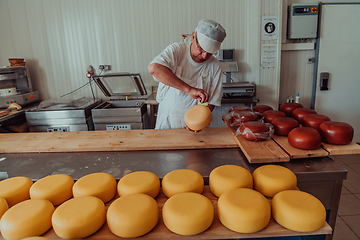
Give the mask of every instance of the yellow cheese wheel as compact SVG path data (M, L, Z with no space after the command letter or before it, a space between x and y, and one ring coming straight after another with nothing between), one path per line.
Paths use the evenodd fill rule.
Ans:
M159 209L157 203L153 198L146 194L142 193L136 193L127 195L121 197L112 202L108 209L107 214L107 221L110 231L116 235L120 237L127 238L133 238L141 236L149 232L157 225L159 217Z
M26 177L20 176L18 177L14 177L3 180L0 183L0 197L4 197L8 203L9 207L11 207L20 202L21 202L30 198L29 191L29 190L33 183L31 179Z
M22 240L51 240L49 238L38 236L34 237L30 237L21 239Z
M275 221L284 227L294 231L303 232L307 232L316 231L324 225L326 216L326 212L325 208L321 202L317 198L312 195L308 193L296 190L287 190L278 193L273 197L272 202L272 215Z
M192 107L185 113L184 120L186 124L190 129L195 131L199 131L205 128L211 123L212 119L212 115L211 111L207 106L201 105L196 105Z
M160 190L160 181L157 175L151 172L145 171L138 171L140 172L136 172L130 173L121 178L118 183L117 188L119 196L123 196L134 193L144 193L154 198L157 196Z
M188 192L177 194L171 197L164 203L163 208L163 220L166 227L171 231L178 234L183 235L194 235L202 232L209 228L213 221L214 215L214 209L212 204L210 200L201 194Z
M67 175L63 174L59 174L55 175L51 175L40 179L33 184L30 189L30 195L31 199L46 199L50 201L55 206L60 204L64 202L72 197L72 188L74 184L73 178Z
M41 199L30 199L19 203L9 209L2 217L0 223L0 227L2 236L6 239L20 239L33 236L38 236L43 234L51 228L51 217L55 209L51 202L47 200Z
M92 196L84 196L82 197L73 198L65 202L58 207L53 214L52 219L52 224L54 231L59 237L69 239L84 238L94 233L104 224L106 215L106 211L104 202L100 199L96 197Z
M185 192L189 192L202 193L204 186L204 181L202 175L197 172L193 170L187 169L177 169L179 170L174 170L170 172L165 175L162 181L162 189L165 195L168 197L174 196L176 194Z
M226 227L236 232L243 233L251 233L259 231L265 228L268 224L270 220L271 214L271 207L269 201L260 193L252 189L244 188L237 188L235 189L229 190L224 193L219 197L218 202L218 214L220 222Z
M8 204L5 198L1 197L0 198L0 220L2 216L8 209L9 209Z
M73 186L73 197L90 196L94 196L99 198L105 203L111 200L115 196L116 192L117 185L116 180L111 174L102 172L94 173L86 175L77 180Z
M254 189L260 192L264 195L268 197L272 197L276 194L281 191L288 190L293 190L297 189L297 179L295 174L288 168L277 165L265 165L255 169L253 173L254 185Z
M253 178L250 172L246 169L242 167L235 165L224 165L216 168L212 170L209 176L209 183L210 189L213 194L218 197L223 193L228 190L236 188L253 188Z

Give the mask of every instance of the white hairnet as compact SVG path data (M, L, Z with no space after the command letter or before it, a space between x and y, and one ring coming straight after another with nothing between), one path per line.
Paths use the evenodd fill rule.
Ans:
M198 25L195 30L200 47L205 51L210 53L214 53L218 51L220 48L221 43L222 43L226 36L226 32L224 28L218 23L212 20L205 19L199 21Z

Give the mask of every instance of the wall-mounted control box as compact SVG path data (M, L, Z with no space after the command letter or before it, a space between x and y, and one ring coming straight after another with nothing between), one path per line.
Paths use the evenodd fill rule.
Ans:
M289 6L288 12L288 16L287 39L298 39L315 38L317 37L318 15L318 4L293 4Z

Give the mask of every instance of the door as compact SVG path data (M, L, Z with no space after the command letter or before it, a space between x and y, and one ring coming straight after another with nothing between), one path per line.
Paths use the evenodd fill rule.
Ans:
M334 4L320 4L320 28L318 40L319 47L317 49L317 62L315 102L312 106L318 113L330 117L332 121L345 122L353 126L355 133L353 141L359 143L360 141L360 14L360 4L354 3L348 4L344 3ZM327 91L325 84L320 89L320 84L325 82L328 78L328 82ZM320 76L326 80L321 81Z

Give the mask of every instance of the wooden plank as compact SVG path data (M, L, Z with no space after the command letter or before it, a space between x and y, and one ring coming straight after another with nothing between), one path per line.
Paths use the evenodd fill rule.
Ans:
M321 148L320 148L313 150L303 150L292 147L288 142L288 140L286 136L281 136L275 135L274 134L273 139L281 148L285 150L285 152L289 155L291 159L305 158L318 157L328 156L329 154L328 152Z
M230 132L225 128L207 128L197 133L192 132L186 129L172 129L156 130L152 129L144 130L116 131L92 131L74 132L48 133L44 132L38 133L21 133L7 134L9 133L0 134L0 153L7 153L45 152L72 152L95 151L124 151L147 150L189 149L208 148L227 148L238 147Z
M325 222L323 227L313 232L302 233L289 230L283 227L277 223L271 218L270 222L266 228L256 233L238 233L230 230L223 225L219 220L217 212L217 204L218 198L210 192L209 186L205 186L204 190L202 194L208 198L213 203L214 209L214 219L212 224L205 232L191 236L182 236L174 233L167 229L163 222L162 215L162 208L167 198L162 192L155 198L158 204L160 214L159 221L155 228L147 234L136 239L164 239L162 238L170 239L174 238L195 239L233 239L252 238L269 237L292 236L318 235L327 234L331 234L332 230L330 226ZM121 238L113 234L109 229L108 225L105 223L96 233L86 238L86 239L97 240L112 240L121 239ZM41 236L51 239L62 239L57 236L52 228ZM106 208L108 208L112 201L116 200L117 196L113 200L106 204ZM1 235L0 239L3 239Z
M324 143L322 143L322 148L324 148L328 153L329 151L329 155L341 155L356 154L360 154L360 145L354 142L349 143L351 144L345 145L335 145Z

